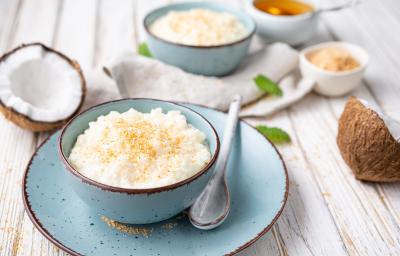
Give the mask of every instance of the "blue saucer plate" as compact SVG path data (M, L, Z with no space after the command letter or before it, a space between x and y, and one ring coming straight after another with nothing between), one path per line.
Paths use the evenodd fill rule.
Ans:
M272 144L253 128L242 120L239 125L228 166L228 181L232 197L232 206L230 214L224 224L215 230L207 231L201 231L191 226L186 216L182 214L160 223L144 225L126 225L95 214L83 203L67 183L64 177L65 173L57 153L57 139L61 132L54 134L40 146L32 158L25 173L23 181L23 198L26 211L33 223L45 237L63 250L72 255L94 255L98 256L125 255L159 255L179 256L198 255L232 255L244 249L253 243L269 230L279 217L282 211L288 196L288 178L285 166L279 154ZM219 111L195 105L185 104L199 113L211 122L221 137L227 115Z

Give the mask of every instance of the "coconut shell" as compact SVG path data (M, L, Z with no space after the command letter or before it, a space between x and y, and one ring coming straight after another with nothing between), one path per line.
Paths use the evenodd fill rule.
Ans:
M6 53L0 57L0 63L6 60L9 56L22 48L36 45L42 47L44 51L48 51L57 54L61 58L67 61L71 66L71 67L77 71L80 77L81 83L82 94L80 103L76 110L68 117L62 120L56 120L53 122L44 122L33 120L30 118L3 104L0 99L0 111L4 116L6 118L17 125L23 128L28 129L35 132L40 132L49 131L61 127L71 118L79 112L83 105L86 94L86 82L83 73L79 64L75 61L69 58L65 55L51 48L40 43L30 43L28 44L23 44Z
M400 143L395 140L386 126L382 118L374 111L364 106L359 100L354 97L350 97L340 118L337 139L337 143L343 158L352 170L356 178L360 180L379 182L391 182L400 181Z

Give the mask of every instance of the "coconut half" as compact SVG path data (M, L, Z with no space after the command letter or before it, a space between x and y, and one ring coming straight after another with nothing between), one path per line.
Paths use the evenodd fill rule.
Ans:
M46 131L60 127L74 115L78 112L83 103L86 92L86 84L80 67L78 63L70 59L63 54L52 49L40 43L23 44L0 57L0 110L4 115L8 119L21 127L34 131Z
M369 181L388 182L400 181L400 123L393 119L385 115L378 109L367 102L354 97L350 97L340 118L337 139L337 143L343 158L353 171L357 179Z

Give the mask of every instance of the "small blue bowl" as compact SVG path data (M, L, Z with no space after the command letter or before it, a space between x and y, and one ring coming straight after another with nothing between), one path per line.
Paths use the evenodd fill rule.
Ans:
M59 155L65 167L66 178L78 196L97 214L106 216L112 219L120 222L136 224L146 224L161 221L171 217L179 213L190 206L202 191L213 172L220 145L218 136L214 128L206 119L196 112L184 106L170 102L150 99L125 99L109 102L95 106L78 115L69 121L63 129L59 138ZM177 183L161 187L145 189L131 189L115 187L103 184L90 179L79 173L68 161L68 157L76 141L77 137L85 131L89 126L89 122L94 121L101 115L105 115L112 111L124 112L132 108L142 112L149 112L153 109L160 107L163 111L178 110L186 117L188 123L205 133L212 157L211 161L203 169L193 176Z
M186 71L193 73L210 76L220 76L225 75L231 72L238 66L242 59L246 56L251 40L256 28L255 24L251 17L240 11L232 9L224 5L208 2L191 2L189 3L181 3L168 5L151 11L144 19L144 27L146 31L147 43L150 50L154 57L164 62L178 67ZM203 8L219 12L227 12L234 15L239 19L249 32L246 37L231 43L214 46L192 46L170 42L156 36L150 32L149 27L155 20L165 15L171 11L181 11L193 9L194 8Z

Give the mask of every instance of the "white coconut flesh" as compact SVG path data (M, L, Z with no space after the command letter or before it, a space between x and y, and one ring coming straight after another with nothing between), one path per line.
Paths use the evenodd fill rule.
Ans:
M397 121L382 112L379 106L373 105L367 101L363 99L359 99L359 100L366 108L371 110L378 114L378 115L383 121L388 129L390 133L396 141L400 143L400 122Z
M66 119L72 115L80 105L82 98L82 83L81 78L77 70L65 59L56 53L46 50L39 45L30 45L32 46L22 47L7 57L4 61L0 63L0 101L7 107L35 121L44 122L54 122Z

